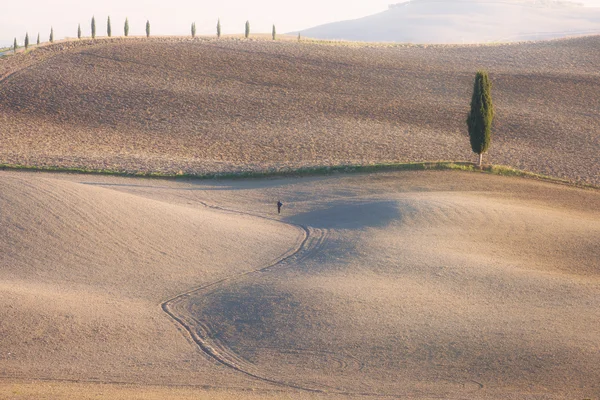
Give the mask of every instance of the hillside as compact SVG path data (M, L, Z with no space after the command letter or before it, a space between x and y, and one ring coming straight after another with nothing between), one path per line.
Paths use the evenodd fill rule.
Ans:
M0 171L0 399L220 399L224 400L389 398L475 400L595 398L600 391L600 242L600 191L521 179L451 171L419 171L268 180L155 180L135 178ZM280 216L274 204L279 197L285 204Z
M497 110L493 143L486 161L583 182L600 184L600 118L599 36L578 39L496 46L431 47L419 46L331 46L308 43L233 40L137 39L56 44L0 60L0 163L104 169L198 173L289 168L311 165L433 160L473 160L464 123L469 106L474 71L481 68L489 69L494 86L493 96Z
M302 36L319 39L382 42L427 43L468 43L509 42L550 39L576 35L600 33L600 8L586 8L573 2L520 0L411 0L391 5L383 12L354 20L330 23L301 31Z
M279 258L300 241L302 234L293 228L262 219L220 212L204 208L195 209L163 201L149 200L100 187L97 183L71 182L34 176L3 173L0 177L1 190L0 199L0 300L0 342L1 378L23 377L122 381L173 384L198 380L198 370L209 381L210 364L184 340L157 304L191 287L198 286L250 270Z

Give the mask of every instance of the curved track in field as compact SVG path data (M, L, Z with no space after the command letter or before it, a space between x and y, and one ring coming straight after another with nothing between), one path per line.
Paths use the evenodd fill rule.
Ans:
M206 296L218 289L230 283L264 272L288 268L311 256L315 255L326 243L329 233L327 229L321 229L282 221L277 219L220 207L201 202L203 206L221 211L260 218L287 224L303 231L304 237L298 245L287 252L278 260L266 266L250 271L231 276L187 291L165 301L161 305L164 312L180 325L198 347L210 358L222 365L261 381L282 387L316 393L321 393L389 398L395 396L391 394L343 391L322 387L311 387L263 375L255 365L242 358L233 351L214 334L214 330L210 323L200 317L195 318L185 312L185 304L188 299L193 297ZM361 371L364 363L354 357L327 352L316 356L328 358L341 365L341 369L353 367ZM464 386L471 386L475 391L483 388L482 383L474 382L463 382ZM284 353L312 353L307 350L297 349L278 349Z
M190 297L200 295L204 292L250 275L263 272L280 267L284 267L307 257L317 251L324 241L326 233L324 230L316 230L300 225L280 221L275 219L223 208L202 203L206 207L222 211L278 221L303 230L304 236L299 245L289 251L281 258L272 264L250 271L229 277L198 287L169 299L161 304L162 309L174 320L179 323L203 352L217 362L259 380L281 386L319 393L325 392L324 390L304 387L287 382L283 382L263 376L250 370L247 362L239 358L220 341L211 337L212 330L209 324L204 321L195 320L191 322L188 317L177 312L177 306Z

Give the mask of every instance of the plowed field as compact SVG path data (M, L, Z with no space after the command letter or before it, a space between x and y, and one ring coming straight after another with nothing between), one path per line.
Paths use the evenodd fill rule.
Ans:
M0 163L140 171L201 173L290 168L305 166L404 161L473 160L466 134L465 116L468 111L474 71L483 67L491 73L496 112L493 143L486 161L577 181L600 184L600 71L600 36L576 39L511 45L450 47L317 45L308 43L233 40L138 39L56 44L0 60Z
M600 242L600 196L598 191L521 179L451 171L425 171L241 181L166 181L145 179L0 171L0 399L98 399L322 399L363 398L540 400L595 399L600 393ZM282 213L278 215L274 199L283 200Z

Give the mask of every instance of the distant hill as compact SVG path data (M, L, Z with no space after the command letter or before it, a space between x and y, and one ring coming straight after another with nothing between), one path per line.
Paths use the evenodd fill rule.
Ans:
M576 3L544 0L530 1L507 0L501 1L469 0L414 0L390 5L388 11L358 19L326 24L301 31L302 36L321 39L359 41L425 43L470 43L507 42L548 39L571 36L600 33L600 8L587 8Z

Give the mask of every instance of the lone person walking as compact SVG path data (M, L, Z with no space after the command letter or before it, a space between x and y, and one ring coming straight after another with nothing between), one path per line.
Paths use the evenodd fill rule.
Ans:
M277 203L278 214L282 213L281 212L281 208L283 204L280 200Z

